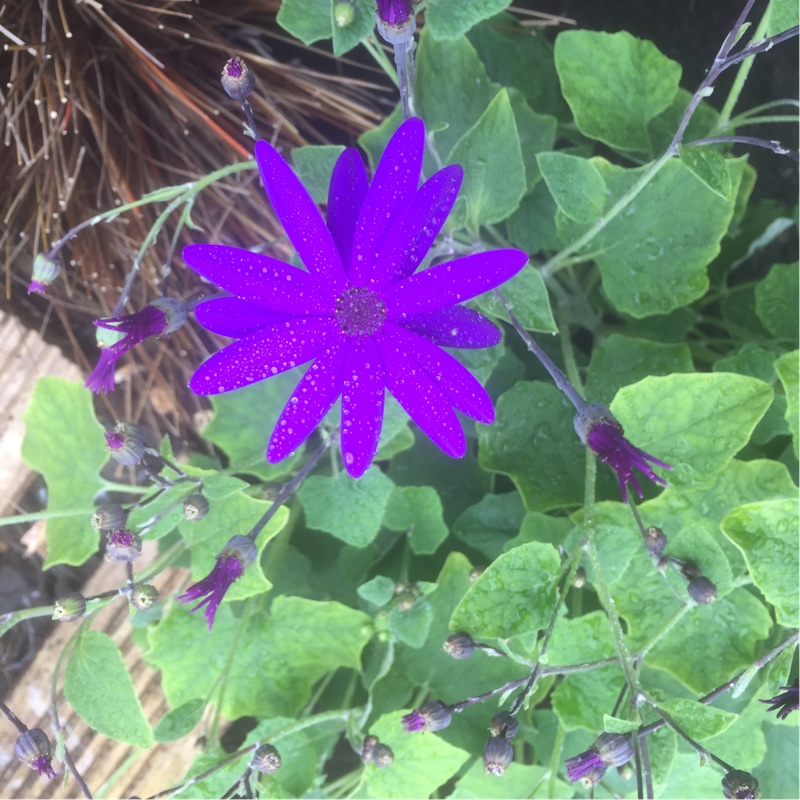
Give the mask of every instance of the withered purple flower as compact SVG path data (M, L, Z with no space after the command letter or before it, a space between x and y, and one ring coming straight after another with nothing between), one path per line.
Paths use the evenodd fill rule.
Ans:
M26 731L18 737L15 743L14 751L16 758L31 768L36 770L40 776L49 779L57 777L56 773L51 764L51 748L49 738L40 728L34 728Z
M114 390L114 363L123 355L136 345L150 337L171 333L179 328L186 320L186 311L183 303L173 298L160 298L151 302L139 311L132 314L96 320L93 323L98 327L125 334L120 340L104 348L97 365L87 379L84 385L96 393L107 393Z
M257 548L249 536L234 536L228 542L216 559L215 565L209 575L190 587L181 595L175 599L182 604L185 604L200 600L189 612L193 613L204 606L209 632L212 628L215 615L223 598L230 587L241 576L257 557Z
M798 711L800 695L800 685L797 680L792 685L780 687L782 693L769 699L760 699L759 702L771 705L766 712L777 711L777 719L786 719L792 711Z
M58 276L62 270L60 262L54 258L46 254L39 253L35 256L33 265L32 276L27 293L29 294L33 293L44 294L47 288Z
M635 446L624 437L624 430L608 408L599 404L588 404L580 409L574 420L575 430L582 442L588 446L603 462L608 463L617 474L623 502L627 502L627 485L631 485L639 497L643 497L641 488L634 474L634 470L638 470L653 482L666 486L666 481L654 473L652 465L667 469L673 469L670 465L655 458Z
M422 731L433 732L449 727L452 717L452 711L450 707L437 700L428 702L402 717L401 722L405 731L410 733Z
M633 745L630 735L611 733L601 733L593 745L586 751L570 758L566 759L567 775L572 783L582 778L587 785L595 785L601 778L607 768L613 766L621 766L629 761L633 756Z
M243 249L218 245L189 245L183 259L196 271L235 296L208 300L195 308L198 321L212 332L240 339L212 356L196 371L189 384L197 394L208 395L235 390L313 360L281 414L267 447L267 461L277 463L299 448L341 396L341 445L346 471L357 479L368 469L377 449L382 425L385 390L389 390L419 427L446 453L459 458L466 452L466 439L454 408L485 424L494 421L492 401L478 381L440 346L480 348L497 344L501 333L492 323L462 303L503 283L523 268L527 254L512 249L483 252L417 271L449 214L459 190L463 171L456 165L443 168L418 188L424 148L424 124L417 118L404 123L389 141L370 186L361 157L352 149L345 150L336 163L329 187L327 225L301 182L279 154L266 141L257 142L255 153L267 194L306 270Z

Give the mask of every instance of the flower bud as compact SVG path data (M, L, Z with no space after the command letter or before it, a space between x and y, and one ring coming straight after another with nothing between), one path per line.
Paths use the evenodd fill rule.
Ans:
M375 765L379 768L383 768L392 765L394 758L394 754L390 747L382 743L378 743L375 748L372 760Z
M599 735L593 747L599 757L607 767L614 766L619 767L631 760L634 754L633 744L630 736L616 733L610 733L604 732Z
M138 558L141 553L142 547L142 540L138 535L127 529L121 528L109 532L106 537L106 557L108 561L127 562L131 562Z
M263 774L273 774L280 769L282 762L278 751L272 744L264 744L256 749L250 761L250 767Z
M761 796L758 782L754 776L747 772L739 770L730 770L722 779L722 788L724 797L730 800L758 800Z
M86 600L80 593L74 592L66 595L56 600L52 619L57 621L70 622L78 620L85 614L86 608Z
M199 493L190 494L184 501L183 506L183 514L184 518L190 521L200 520L206 516L209 510L210 506L209 502L206 497Z
M717 590L715 584L706 577L702 575L691 580L687 587L689 594L696 603L701 604L712 604L717 598Z
M488 774L499 776L503 775L513 759L514 751L512 746L506 737L497 737L493 736L486 743L483 750L483 755L484 771Z
M397 611L404 612L411 610L414 606L416 602L416 597L409 591L398 596L396 603Z
M378 736L370 735L366 735L362 743L362 747L360 756L362 761L365 763L371 761L374 755L375 749L379 742Z
M471 569L468 576L468 581L470 585L474 584L483 573L485 569L484 567L478 567L476 566Z
M506 711L501 711L494 715L490 724L490 729L493 737L499 737L511 740L515 737L518 731L518 722L515 716Z
M129 466L139 464L145 451L142 434L137 426L126 423L118 423L113 432L106 432L105 437L108 451L113 459L120 464Z
M401 44L409 41L413 36L416 26L416 18L413 10L414 0L377 0L376 20L379 33L389 44Z
M335 25L340 28L344 28L351 25L355 17L355 12L353 0L337 0L334 5L333 10L333 17Z
M662 529L655 526L651 526L647 528L644 537L644 542L647 549L650 554L656 556L660 556L667 545L667 538Z
M159 595L157 590L153 585L147 584L134 587L131 593L130 600L135 609L140 610L145 610L153 606L158 600Z
M571 585L575 588L583 588L586 583L586 576L585 569L581 566L576 569Z
M433 732L449 727L452 717L452 712L449 706L437 700L428 702L406 715L402 716L402 723L406 732L426 731Z
M116 503L106 503L97 507L91 518L91 523L95 530L110 530L123 527L126 519L126 512L120 504Z
M34 728L22 733L15 742L14 751L16 758L29 767L38 771L39 775L50 779L55 778L56 774L51 765L50 758L51 749L49 740L46 734L39 728Z
M456 659L468 659L473 655L475 648L475 643L472 637L466 632L458 632L448 637L445 641L443 648L447 654Z
M222 72L221 81L223 89L232 99L242 101L246 99L252 92L255 85L255 76L241 58L235 56L228 60Z
M675 561L681 573L687 580L691 580L700 577L702 573L699 567L696 563L689 561Z
M35 256L32 271L32 277L27 294L36 293L44 294L45 290L58 276L62 272L61 262L47 254L39 253Z

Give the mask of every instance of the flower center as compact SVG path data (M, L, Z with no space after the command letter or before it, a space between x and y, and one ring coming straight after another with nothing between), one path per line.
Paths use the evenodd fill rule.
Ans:
M346 290L338 299L336 305L336 317L343 333L352 336L361 336L373 334L380 329L386 316L386 308L380 297L374 292L368 289L359 287L353 287Z

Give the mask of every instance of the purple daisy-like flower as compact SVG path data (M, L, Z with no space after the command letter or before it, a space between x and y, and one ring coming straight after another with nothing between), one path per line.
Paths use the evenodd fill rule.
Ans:
M122 339L104 348L97 365L87 379L84 385L96 393L107 393L114 390L114 363L123 355L136 345L150 337L171 333L182 325L186 319L186 312L183 303L173 298L160 298L151 302L139 311L132 314L96 320L93 322L97 327L125 334Z
M232 584L241 577L257 556L257 548L249 536L233 536L216 559L215 565L209 575L190 587L181 595L175 599L182 604L185 604L200 600L190 611L191 614L205 606L205 614L209 631L212 629L215 615L224 596Z
M760 699L759 702L771 705L766 712L771 712L777 710L777 719L784 719L788 717L791 712L798 710L800 697L800 685L796 680L793 685L780 687L782 693L769 699Z
M655 458L635 446L624 437L624 430L607 407L599 404L588 404L577 413L574 421L575 429L582 442L591 448L601 461L609 464L617 474L623 502L627 502L627 485L631 485L641 499L642 491L634 474L634 469L638 470L653 482L666 486L666 481L654 473L652 465L667 469L673 469L670 465Z
M189 385L196 394L209 395L238 389L313 360L281 414L267 447L267 460L275 464L297 450L341 396L341 445L346 472L357 479L369 468L378 446L387 388L430 439L453 458L465 455L466 439L454 408L487 425L495 419L492 401L478 381L442 347L481 348L498 344L501 334L494 324L462 303L505 282L525 266L527 254L511 249L478 253L417 271L453 207L463 175L459 165L444 167L418 188L426 133L421 119L410 119L390 139L370 186L361 157L352 149L345 150L336 163L329 186L327 225L309 194L281 156L264 140L256 144L255 155L267 193L306 271L265 255L222 245L189 245L182 253L188 266L235 296L208 300L195 308L197 320L210 331L239 339L209 358L194 374Z

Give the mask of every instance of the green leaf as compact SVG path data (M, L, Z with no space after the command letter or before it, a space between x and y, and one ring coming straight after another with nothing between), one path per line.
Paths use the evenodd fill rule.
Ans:
M650 42L638 39L623 31L613 34L581 30L560 32L555 43L555 60L564 96L571 108L578 128L583 134L624 152L652 153L652 144L648 130L649 121L669 107L678 90L682 67L666 57Z
M562 545L567 535L575 527L568 517L555 517L532 511L526 513L522 521L518 535L506 541L502 550L507 551L521 544L536 541L552 544L557 547Z
M312 685L323 676L340 667L360 669L360 652L373 632L372 620L366 615L335 602L319 602L302 598L280 596L273 601L269 615L262 612L235 621L229 603L219 607L212 632L182 607L173 604L160 624L149 632L150 649L145 653L145 660L162 671L162 686L169 705L176 707L196 698L206 698L214 689L222 675L226 676L224 697L220 711L228 719L250 716L295 715L308 700Z
M679 156L681 161L687 168L702 184L725 200L730 200L732 189L731 176L727 161L722 154L708 146L698 146L680 145L679 150Z
M379 575L358 587L357 592L360 597L369 602L379 607L386 605L394 595L395 581L385 576Z
M98 472L108 459L102 427L96 420L92 405L92 392L78 385L57 377L44 377L37 382L28 408L23 416L27 431L21 449L23 459L28 466L42 475L47 485L47 512L62 515L48 519L46 524L47 556L44 563L46 569L58 564L81 565L99 549L99 535L88 522L93 510L92 498L105 486Z
M450 224L456 227L465 226L476 233L480 226L502 221L515 211L527 189L524 166L514 113L511 106L507 90L503 89L497 94L475 124L455 144L448 158L448 163L461 165L464 169L464 177L459 197L450 218Z
M184 483L167 489L145 505L133 509L127 518L127 525L130 529L138 531L144 540L157 540L171 533L184 518L183 513L183 501L197 489Z
M78 638L66 669L64 680L64 695L77 713L92 729L107 737L142 748L150 747L153 743L153 732L146 718L120 651L110 637L99 631L85 630Z
M406 711L396 711L383 715L370 729L370 733L378 737L381 742L390 746L394 754L394 762L390 768L381 769L370 763L364 766L361 782L352 794L357 797L381 800L391 798L421 798L431 796L437 788L447 782L470 757L468 753L449 744L437 735L412 735L404 732L401 720Z
M312 476L306 479L298 493L305 510L307 526L325 531L355 547L365 547L373 541L379 530L394 484L381 470L373 466L358 480L353 479L343 472L330 476Z
M411 608L401 610L396 606L389 611L387 620L390 632L398 639L414 649L419 649L425 644L433 619L433 612L430 604L425 598L418 598Z
M595 669L590 672L567 674L551 695L553 709L565 731L581 729L597 732L603 731L605 710L613 708L624 680L619 668L614 666Z
M542 176L558 207L568 218L580 223L593 223L601 216L606 200L606 188L603 178L592 161L562 152L548 152L538 154L537 160Z
M420 35L417 53L416 103L420 116L424 119L428 134L435 132L433 136L441 161L449 160L450 153L455 144L478 120L502 87L490 80L474 48L466 38L458 38L452 41L435 41L427 23Z
M438 493L431 487L395 486L390 495L382 523L391 530L408 532L410 545L413 552L419 554L432 554L447 537L448 529L442 517L442 505Z
M525 196L516 212L507 220L508 234L513 244L532 254L544 251L556 251L561 249L561 242L557 232L555 220L557 207L545 183L540 181L531 193Z
M348 26L342 27L336 25L333 13L336 2L330 2L330 10L332 21L333 53L337 57L346 53L357 45L365 38L373 33L375 26L375 0L354 0L354 19Z
M620 390L610 408L624 427L626 436L634 445L674 467L668 475L670 485L697 486L710 482L714 475L725 467L749 439L750 435L772 401L772 391L768 385L756 379L728 373L678 375L650 377Z
M615 656L616 650L608 619L603 611L595 610L573 619L560 617L555 624L546 660L547 665L572 665L609 658Z
M159 720L154 729L155 742L174 742L189 734L201 720L206 704L203 699L194 699L168 712Z
M453 613L449 626L455 630L465 630L476 636L507 638L532 633L545 627L550 617L555 600L557 583L561 573L558 552L550 545L535 542L523 545L501 555L487 568L470 588Z
M672 532L668 538L667 554L696 564L700 567L702 574L713 582L717 589L717 594L719 598L730 592L733 587L731 567L722 549L709 532L707 524L704 522L691 524L680 528L673 536Z
M586 397L593 402L608 404L612 401L618 390L649 376L663 376L675 373L690 373L694 371L690 350L685 343L664 344L644 339L635 338L613 333L594 349L589 366L586 383Z
M487 494L476 504L466 509L456 520L453 527L454 535L492 561L503 552L505 544L512 538L518 535L525 513L525 509L519 494L515 491L502 494Z
M787 400L786 419L792 435L794 454L798 456L798 386L800 367L800 351L795 350L782 356L774 362L775 369L782 383Z
M674 699L659 705L690 737L698 741L703 741L711 738L721 733L730 727L737 719L739 715L689 699Z
M478 426L479 448L479 462L484 469L506 473L514 480L528 510L545 511L562 506L579 504L583 500L582 481L585 462L585 450L573 431L574 408L554 386L540 382L520 382L498 399L495 422L490 426Z
M800 521L797 499L789 500L771 500L740 506L729 513L721 522L722 531L740 548L747 563L753 580L769 602L774 606L778 623L787 627L797 627L800 610L800 591L798 587L798 525Z
M717 255L733 214L734 199L725 200L698 182L678 159L669 160L629 204L624 212L614 217L587 245L581 252L598 263L608 298L617 309L636 318L667 313L702 296L708 289L707 266ZM626 169L613 165L601 158L593 158L593 162L607 185L606 210L610 209L641 177L646 168ZM588 229L559 213L557 220L559 234L565 244L574 241ZM741 179L743 160L728 161L735 191Z
M535 113L526 100L522 92L516 89L509 89L509 96L514 114L526 179L526 191L530 192L540 181L542 176L537 161L537 156L541 153L552 150L555 142L557 126L557 121L554 116Z
M758 697L752 697L746 706L741 710L741 703L736 704L735 709L740 712L731 726L715 737L711 745L714 754L731 764L735 763L739 769L751 770L762 761L766 752L766 744L762 729L769 720L769 715L765 713L765 706L758 702ZM759 768L758 775L762 775Z
M768 275L755 287L755 296L756 312L764 327L777 338L786 339L797 342L800 319L797 300L800 287L798 276L798 261L791 264L774 264Z
M605 714L603 715L603 731L610 733L626 734L637 730L641 723L636 720L627 720Z
M456 39L467 32L478 23L504 10L508 4L507 0L429 0L426 11L426 29L430 29L431 35L438 40L449 40Z
M550 305L549 296L543 279L538 269L531 264L501 286L502 291L520 322L526 330L547 333L556 333L557 329ZM479 307L484 313L510 323L508 314L493 293L487 293L476 300Z
M212 396L210 400L215 415L202 434L227 455L237 472L255 475L265 481L276 480L290 473L303 456L302 448L279 464L269 464L265 459L266 446L282 409L302 375L302 370L295 369L231 392Z
M310 146L298 147L292 151L292 163L299 178L315 202L319 204L327 202L329 184L335 163L345 148L341 146Z
M520 798L543 798L556 797L565 798L573 796L573 788L560 779L552 780L549 768L542 766L511 763L501 778L485 773L483 762L479 758L458 781L454 790L448 797L451 800L496 800Z
M764 36L772 36L798 25L798 7L794 0L770 0L769 7L767 13L768 23Z
M331 4L330 0L283 0L278 11L276 19L280 26L307 45L323 39L332 38L332 26Z

